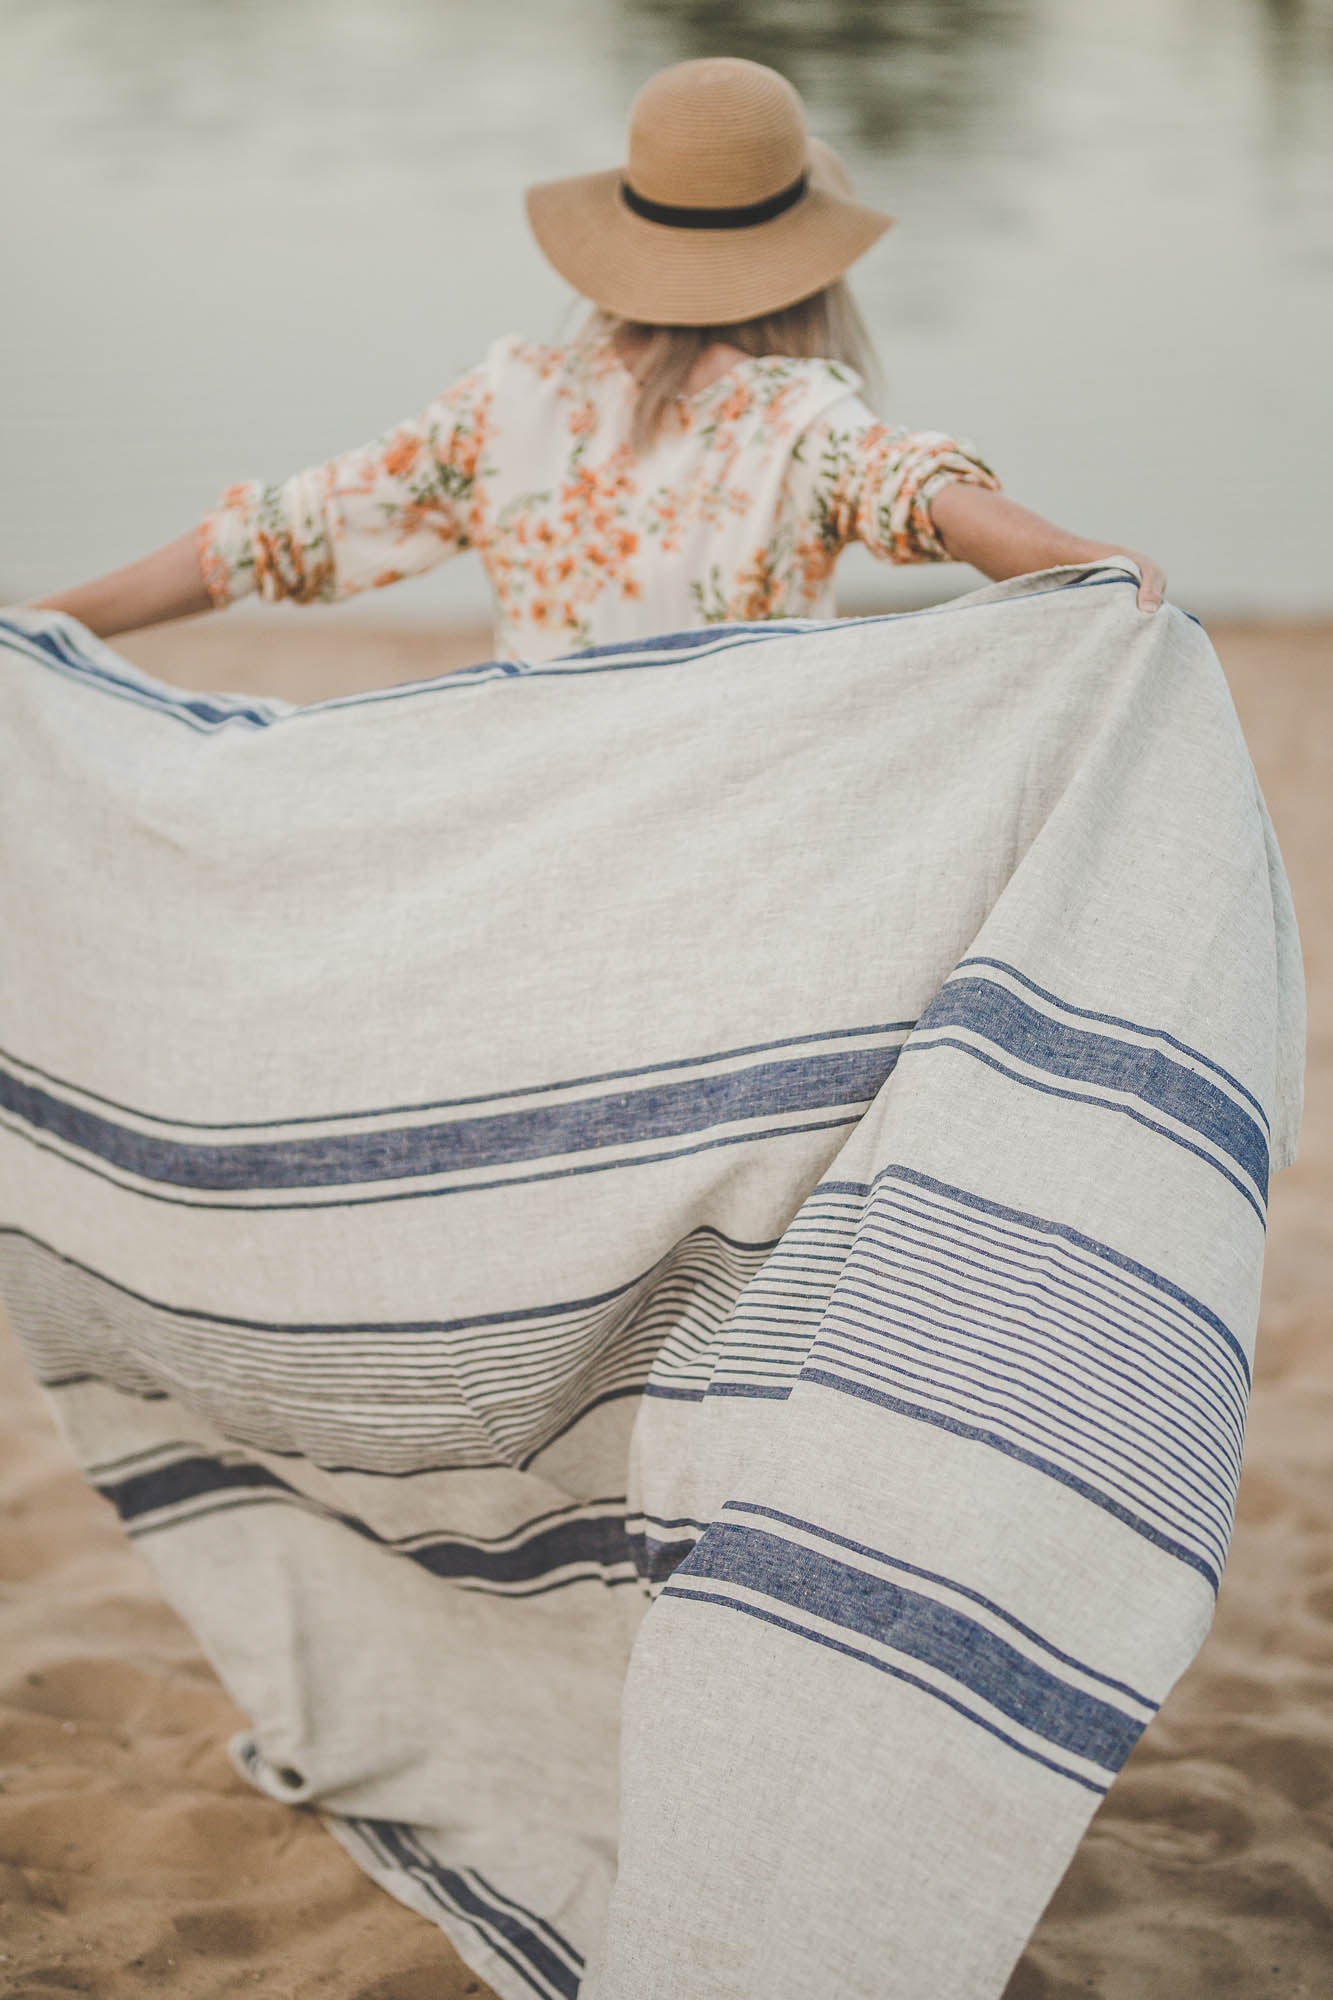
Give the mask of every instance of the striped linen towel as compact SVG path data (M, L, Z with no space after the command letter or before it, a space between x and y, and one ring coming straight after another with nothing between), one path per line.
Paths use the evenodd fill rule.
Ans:
M1227 1547L1250 1373L1269 1175L1294 1149L1303 1031L1297 942L1280 862L1223 679L1202 629L1178 611L1142 615L1124 566L1022 578L927 612L843 623L717 628L532 666L495 665L315 707L169 690L62 617L11 611L1 619L0 1292L77 1451L253 1723L233 1754L265 1793L311 1804L383 1886L437 1924L504 2000L994 2000L1100 1799L1207 1628Z

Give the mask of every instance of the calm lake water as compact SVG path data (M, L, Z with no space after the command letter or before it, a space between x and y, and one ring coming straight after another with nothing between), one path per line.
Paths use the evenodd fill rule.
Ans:
M693 54L742 53L781 67L807 96L813 127L843 151L861 192L902 219L859 269L857 288L885 361L887 415L974 437L1018 498L1080 531L1149 548L1169 566L1177 600L1206 612L1333 613L1333 389L1333 0L686 0L0 0L0 205L5 243L0 386L0 594L44 591L127 559L183 529L231 478L281 474L371 436L417 408L506 329L548 335L569 324L569 297L526 237L520 194L528 180L617 162L630 94L658 66ZM485 609L485 582L469 558L435 574L329 615L419 618ZM849 559L842 596L849 605L922 601L973 581L966 570L886 571Z

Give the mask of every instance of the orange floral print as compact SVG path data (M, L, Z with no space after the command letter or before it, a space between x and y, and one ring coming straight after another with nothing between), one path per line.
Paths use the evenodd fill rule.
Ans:
M967 445L938 432L912 432L877 420L861 399L859 377L832 362L773 356L743 360L706 390L678 402L652 449L637 458L629 446L634 382L603 336L554 347L508 338L423 412L372 444L273 486L250 481L231 486L199 527L198 558L211 598L222 605L251 591L299 602L330 601L416 575L468 547L479 551L498 603L498 648L505 657L531 658L708 623L830 614L837 558L854 539L888 562L939 560L947 554L933 527L930 502L943 484L959 478L995 488L996 477Z

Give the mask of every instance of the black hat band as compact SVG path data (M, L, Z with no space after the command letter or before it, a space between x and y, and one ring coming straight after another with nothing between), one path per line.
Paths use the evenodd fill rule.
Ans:
M796 181L775 195L757 203L736 207L710 208L664 204L652 201L641 195L626 181L621 181L620 194L627 207L642 218L665 226L690 229L740 229L767 222L791 209L806 193L809 183L808 173L803 172Z

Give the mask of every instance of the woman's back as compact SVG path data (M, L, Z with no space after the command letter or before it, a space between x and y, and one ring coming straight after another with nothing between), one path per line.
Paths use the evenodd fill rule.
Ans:
M202 528L201 553L212 596L220 604L255 588L268 597L333 600L428 569L448 555L473 547L481 556L496 594L498 650L508 657L532 658L714 622L828 614L834 565L847 540L860 539L888 560L925 560L945 554L928 518L930 492L959 476L990 485L994 479L968 449L937 433L912 433L878 422L861 398L858 374L832 361L784 356L738 357L710 382L673 403L648 448L634 449L637 380L610 333L596 333L559 347L507 337L424 412L372 444L271 488L252 483L231 488Z

